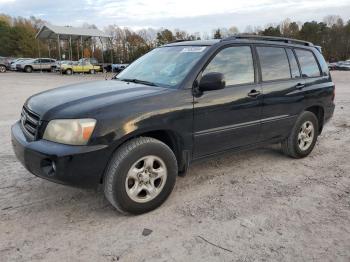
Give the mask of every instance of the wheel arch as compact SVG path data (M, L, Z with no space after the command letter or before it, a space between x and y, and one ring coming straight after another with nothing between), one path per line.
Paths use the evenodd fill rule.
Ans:
M308 107L303 111L308 111L314 113L316 116L318 120L319 127L318 134L320 135L322 132L324 124L324 107L321 105L313 105Z
M124 136L123 140L113 149L113 153L111 154L110 159L112 158L114 152L121 146L125 143L135 138L140 137L150 137L158 140L162 142L168 146L173 152L177 160L180 175L185 174L189 165L190 159L190 150L185 150L184 144L185 146L184 138L177 132L173 130L167 129L156 129L152 130L142 130L144 131L137 130ZM105 172L101 176L100 182L102 185L105 173ZM107 169L108 163L106 167Z

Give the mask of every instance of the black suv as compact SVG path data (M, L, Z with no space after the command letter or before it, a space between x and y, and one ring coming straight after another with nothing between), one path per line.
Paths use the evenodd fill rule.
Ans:
M335 88L326 63L319 50L310 43L292 39L250 36L236 36L221 40L176 42L155 49L137 60L112 80L76 84L47 91L30 97L24 104L20 120L12 126L12 141L14 150L18 158L29 171L38 176L55 182L77 186L90 186L103 185L105 195L111 204L120 211L137 214L149 211L161 205L171 193L178 175L184 175L191 162L229 150L241 150L272 143L281 143L283 151L291 157L300 158L307 156L312 150L325 123L333 114Z

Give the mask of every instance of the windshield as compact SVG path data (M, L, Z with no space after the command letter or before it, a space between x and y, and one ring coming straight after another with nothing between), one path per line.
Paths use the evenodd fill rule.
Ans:
M134 62L118 75L117 79L125 81L143 82L159 86L174 87L182 81L193 66L203 55L208 47L204 46L171 46L167 47L157 48L143 56Z

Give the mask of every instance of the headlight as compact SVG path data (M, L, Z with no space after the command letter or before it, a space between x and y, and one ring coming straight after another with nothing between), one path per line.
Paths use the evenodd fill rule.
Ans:
M73 145L86 145L89 140L94 129L96 123L96 119L59 119L55 120L51 120L47 126L44 134L43 139L59 143Z

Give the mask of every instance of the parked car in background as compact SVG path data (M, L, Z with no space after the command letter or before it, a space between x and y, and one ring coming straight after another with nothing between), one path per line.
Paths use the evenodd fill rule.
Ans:
M25 72L30 73L34 71L54 71L56 67L56 61L55 59L47 58L39 58L37 59L27 60L20 63L16 65L16 69L19 71L23 71Z
M93 65L99 65L99 63L97 59L95 58L83 58L78 61L80 63L86 62L84 63L89 63Z
M54 89L31 96L24 104L20 118L12 127L12 143L16 156L26 168L37 176L59 183L84 187L96 187L102 182L106 198L115 208L123 212L138 214L150 211L161 205L173 190L178 174L184 175L191 162L232 150L238 151L274 143L280 143L285 154L293 158L303 158L311 153L325 124L333 115L334 107L335 87L322 54L311 43L292 39L244 35L217 40L176 42L154 49L130 65L111 81L86 82ZM254 159L250 161L255 165Z
M129 64L112 64L112 72L117 73L118 73L124 70Z
M64 60L60 60L62 61L56 61L56 66L55 70L57 71L61 71L61 66L64 65L77 65L78 63L78 61Z
M335 70L337 66L337 63L335 62L331 63L327 63L329 70Z
M0 57L0 73L4 73L8 70L6 69L9 69L10 63L8 59L4 57Z
M101 66L99 65L95 65L91 64L89 60L82 59L76 64L62 64L60 67L60 68L63 74L64 73L70 75L74 73L88 73L93 74L101 71Z
M337 63L336 68L338 70L346 71L350 71L350 60L346 60L348 61L341 61Z
M30 60L34 59L32 58L16 58L18 59L14 59L10 64L10 70L12 71L16 71L17 69L17 64Z

